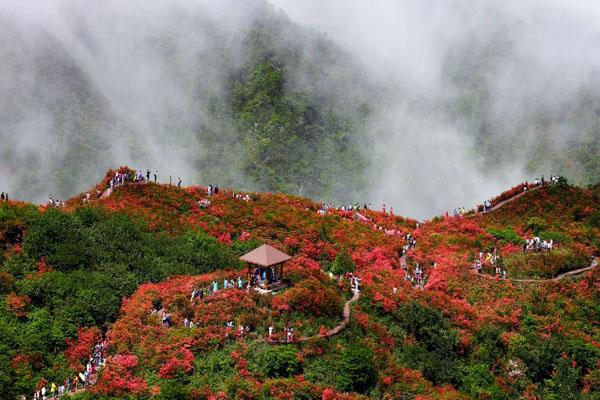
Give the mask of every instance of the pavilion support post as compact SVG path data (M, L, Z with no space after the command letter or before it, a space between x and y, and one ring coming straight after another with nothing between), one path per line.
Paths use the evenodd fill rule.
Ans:
M284 279L284 275L283 270L284 263L281 263L280 266L280 270L279 277L280 275L280 280L283 284Z
M246 261L247 271L247 276L249 288L251 286L252 278L251 264L247 262Z
M265 289L268 290L269 281L270 275L270 271L268 270L266 271L265 272Z

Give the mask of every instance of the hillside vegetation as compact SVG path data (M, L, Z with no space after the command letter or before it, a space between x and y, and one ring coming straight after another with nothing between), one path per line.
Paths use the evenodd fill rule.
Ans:
M84 194L70 199L64 208L42 207L12 201L0 203L0 398L31 396L40 385L58 384L82 370L102 332L108 333L107 365L96 374L97 383L71 398L92 399L133 398L180 399L228 398L249 399L297 398L350 399L368 398L479 399L539 398L544 399L597 399L600 388L600 273L597 268L553 281L559 274L589 266L591 256L600 250L600 190L575 188L563 183L534 190L488 214L438 218L422 223L376 211L360 210L361 219L349 211L319 212L320 205L304 198L280 194L250 193L243 199L227 189L211 196L207 207L197 203L207 197L206 188L130 183L117 187L110 196L84 202ZM222 287L223 280L245 275L245 268L237 258L266 241L294 257L284 267L290 287L273 295ZM342 307L353 296L348 279L330 278L329 273L352 271L361 278L360 299L351 305L350 325L333 337L322 335L342 322ZM488 264L480 275L473 268L474 259L497 248L508 278L496 277ZM558 244L551 252L522 252L522 241L536 235ZM274 327L273 339L285 339L284 328L293 326L297 340L283 345L269 344L268 327ZM221 290L191 302L191 290L210 286L217 281ZM166 327L152 309L169 309L172 325ZM425 276L424 283L410 281L418 264ZM416 239L416 246L404 251L407 233ZM184 319L195 321L195 328L184 327ZM236 331L239 325L249 328L242 336ZM100 188L115 174L110 171Z

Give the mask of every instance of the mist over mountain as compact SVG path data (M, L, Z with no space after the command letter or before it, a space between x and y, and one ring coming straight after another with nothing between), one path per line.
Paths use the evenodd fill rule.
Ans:
M60 1L49 4L9 1L0 4L0 93L5 100L0 106L1 167L0 186L17 198L43 202L48 195L64 198L86 189L108 168L124 164L158 171L162 181L181 176L185 183L210 183L250 190L284 191L321 200L385 202L404 214L424 217L458 206L471 206L516 181L539 174L559 173L582 185L600 180L599 88L593 77L600 62L592 50L600 37L585 3L566 9L564 4L531 2L515 7L469 3L384 3L368 9L359 2L288 2L182 1L171 2L109 1L98 4Z
M125 163L158 171L162 179L181 177L187 182L210 182L259 190L281 190L313 196L349 192L359 187L348 162L362 166L360 151L353 142L359 123L359 112L369 98L367 81L346 54L318 33L301 29L266 3L257 1L241 7L233 1L220 4L179 2L145 5L135 14L113 1L94 7L64 2L39 15L30 15L26 6L15 4L2 10L6 40L1 47L3 63L2 95L12 100L2 105L3 168L8 171L1 184L16 196L41 201L48 195L67 196L88 187L104 169Z
M599 114L600 87L597 82L600 60L596 49L600 39L599 17L600 9L594 1L508 1L498 2L462 1L378 1L371 5L357 0L343 1L313 1L273 0L274 4L284 9L293 20L328 32L331 38L354 54L372 74L382 81L396 96L386 103L388 111L384 118L376 118L376 123L386 121L392 144L378 158L386 165L376 178L378 197L404 204L408 202L435 205L440 210L457 206L468 199L499 190L502 180L520 180L551 173L562 174L579 184L596 183L600 178L599 158L600 150ZM412 205L411 211L420 214L424 210Z

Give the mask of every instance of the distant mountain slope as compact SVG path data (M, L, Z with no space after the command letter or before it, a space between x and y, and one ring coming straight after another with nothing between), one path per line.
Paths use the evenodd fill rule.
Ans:
M93 176L120 161L159 170L162 178L182 176L187 182L208 181L222 185L300 193L311 196L346 196L363 190L362 171L368 161L357 144L369 113L370 85L364 73L347 54L322 35L296 25L262 1L257 0L240 7L229 1L223 8L227 14L235 8L235 15L218 14L214 6L176 7L162 15L163 7L149 7L137 17L119 12L115 4L83 10L71 6L62 11L66 29L55 30L27 20L12 22L10 12L0 9L2 23L0 95L9 100L0 105L1 166L5 170L0 185L13 192L13 196L40 201L51 195L63 198L83 189ZM139 26L139 31L130 30L133 25Z

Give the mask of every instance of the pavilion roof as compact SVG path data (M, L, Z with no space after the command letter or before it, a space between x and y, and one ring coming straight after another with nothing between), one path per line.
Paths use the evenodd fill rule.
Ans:
M247 253L239 258L242 261L261 266L268 267L279 264L291 259L290 256L271 246L266 244L265 244Z

